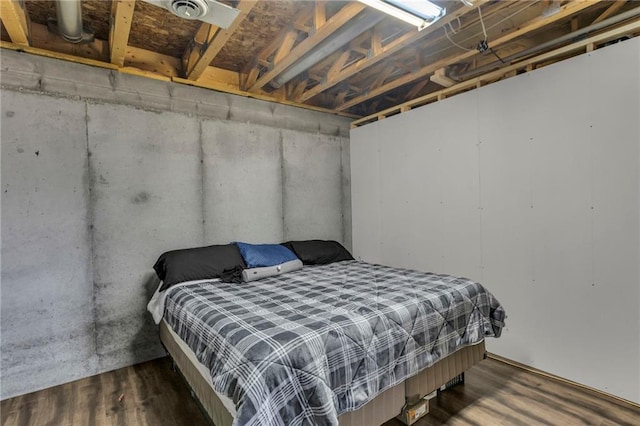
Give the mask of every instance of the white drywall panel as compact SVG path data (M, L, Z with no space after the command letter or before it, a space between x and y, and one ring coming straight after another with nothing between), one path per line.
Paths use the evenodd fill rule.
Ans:
M593 186L592 190L593 208L593 278L590 300L597 300L597 306L588 305L583 308L597 310L602 314L593 316L594 321L605 318L608 323L617 325L598 339L600 346L616 348L615 363L608 363L609 357L606 353L599 351L594 356L607 368L598 368L594 373L594 381L606 391L636 401L640 401L640 303L636 302L640 296L640 188L640 79L640 42L635 39L635 55L632 44L619 44L590 53L598 56L588 64L594 80L605 74L609 77L600 84L591 84L588 91L591 117L589 125L592 143ZM637 381L628 378L634 376L634 363ZM626 370L618 366L629 366Z
M442 271L443 263L443 208L441 202L441 182L442 166L438 135L443 132L436 116L425 122L423 117L419 117L420 126L406 126L404 116L388 118L378 130L380 141L380 190L384 197L380 205L381 217L380 228L382 263L398 266L437 272ZM410 115L418 115L414 111Z
M475 99L477 120L460 120L459 106L445 114L448 100L430 105L352 131L351 149L355 255L380 245L384 263L402 266L413 265L412 251L420 252L425 259L441 255L444 267L452 273L469 267L468 276L477 277L474 253L459 235L469 233L469 243L481 242L481 281L498 297L508 311L507 326L501 339L489 339L490 351L639 403L640 399L640 170L639 99L640 39L633 39L454 97L461 103ZM479 176L476 198L482 207L475 216L471 211L473 188L472 171ZM436 142L416 143L419 134L427 125L437 137ZM441 215L435 202L424 201L424 193L436 194L432 182L440 192L432 197L442 202ZM452 137L453 133L467 135L471 141L475 132L479 147ZM366 150L364 136L377 141L381 146ZM428 155L437 158L436 165L415 160ZM465 253L456 256L455 245L446 247L448 241L458 243ZM379 233L361 231L375 223L379 221ZM379 188L366 188L365 181L379 180ZM455 165L455 158L461 162L457 173L445 173ZM445 122L451 133L440 130L439 122ZM475 114L462 108L465 117ZM429 240L440 247L428 247ZM364 188L366 196L356 193ZM428 152L430 143L437 148Z
M343 242L342 202L342 154L341 150L342 138L282 129L282 157L283 195L284 240L327 239Z
M438 146L437 166L430 168L429 180L436 180L439 185L439 200L442 220L439 231L428 228L424 230L428 241L430 232L440 232L442 256L442 264L439 272L472 278L477 280L481 280L481 239L479 210L480 206L478 146L479 142L477 133L478 121L477 105L478 101L477 92L472 92L468 96L451 98L438 103L427 117L426 113L421 119L426 125L425 130L429 140L433 140ZM432 270L426 264L422 269ZM423 112L417 110L416 115ZM434 171L440 175L434 176ZM455 124L451 125L452 118ZM434 133L430 135L433 127ZM422 184L427 183L422 179Z
M88 208L86 138L83 102L51 98L17 92L2 92L2 156L2 234L1 365L2 399L31 390L36 390L93 374L96 363L94 352L94 322Z
M162 355L146 305L157 283L152 267L158 256L168 250L203 245L202 186L198 120L174 113L155 113L122 106L88 104L88 132L89 140L93 222L94 226L93 251L97 331L96 343L102 369L106 370Z
M351 188L352 216L352 245L354 258L373 263L381 263L381 230L380 205L382 198L380 187L380 160L378 130L381 126L377 122L369 125L356 128L351 131L350 146Z
M483 270L482 281L499 299L508 312L507 325L500 340L489 339L487 343L491 350L528 364L530 359L528 330L522 331L515 324L532 328L537 328L536 321L531 321L541 309L537 306L529 303L526 297L522 297L523 291L534 285L532 258L533 254L531 221L532 217L532 176L537 168L530 163L532 140L539 122L523 123L520 117L527 114L533 93L519 80L512 79L481 89L479 96L479 124L478 135L480 142L479 158L481 190L481 218ZM520 78L530 78L526 75Z
M279 243L283 240L282 175L281 144L280 130L268 127L243 123L206 120L202 122L204 202L205 232L205 244L226 244L232 241L242 241L256 243Z

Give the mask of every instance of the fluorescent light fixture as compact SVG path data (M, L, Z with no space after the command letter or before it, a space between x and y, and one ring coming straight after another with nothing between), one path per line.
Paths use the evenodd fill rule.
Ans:
M446 14L446 9L439 6L427 0L358 0L361 2L384 13L418 27L418 30L422 30Z

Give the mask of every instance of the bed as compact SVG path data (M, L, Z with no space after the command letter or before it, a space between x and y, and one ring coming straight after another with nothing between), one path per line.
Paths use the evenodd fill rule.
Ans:
M167 351L189 384L195 396L216 426L324 424L329 425L372 425L381 424L399 414L406 403L414 402L437 389L483 359L485 355L484 337L499 337L504 323L504 311L493 295L477 282L463 278L370 264L354 260L343 260L327 264L315 265L250 282L224 282L219 279L194 280L183 282L155 295L155 320L160 323L160 338Z

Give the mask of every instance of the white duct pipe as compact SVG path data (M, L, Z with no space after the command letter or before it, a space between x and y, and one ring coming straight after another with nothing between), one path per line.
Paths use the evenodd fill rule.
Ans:
M81 0L56 0L57 25L59 34L67 41L74 43L80 43L83 39L83 26L82 19Z

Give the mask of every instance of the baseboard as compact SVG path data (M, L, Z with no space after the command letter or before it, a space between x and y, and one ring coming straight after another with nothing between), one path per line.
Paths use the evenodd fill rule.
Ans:
M617 396L589 386L567 379L512 360L489 352L487 352L487 357L494 360L498 361L535 374L541 376L588 391L606 399L633 407L640 410L640 404L634 402Z

